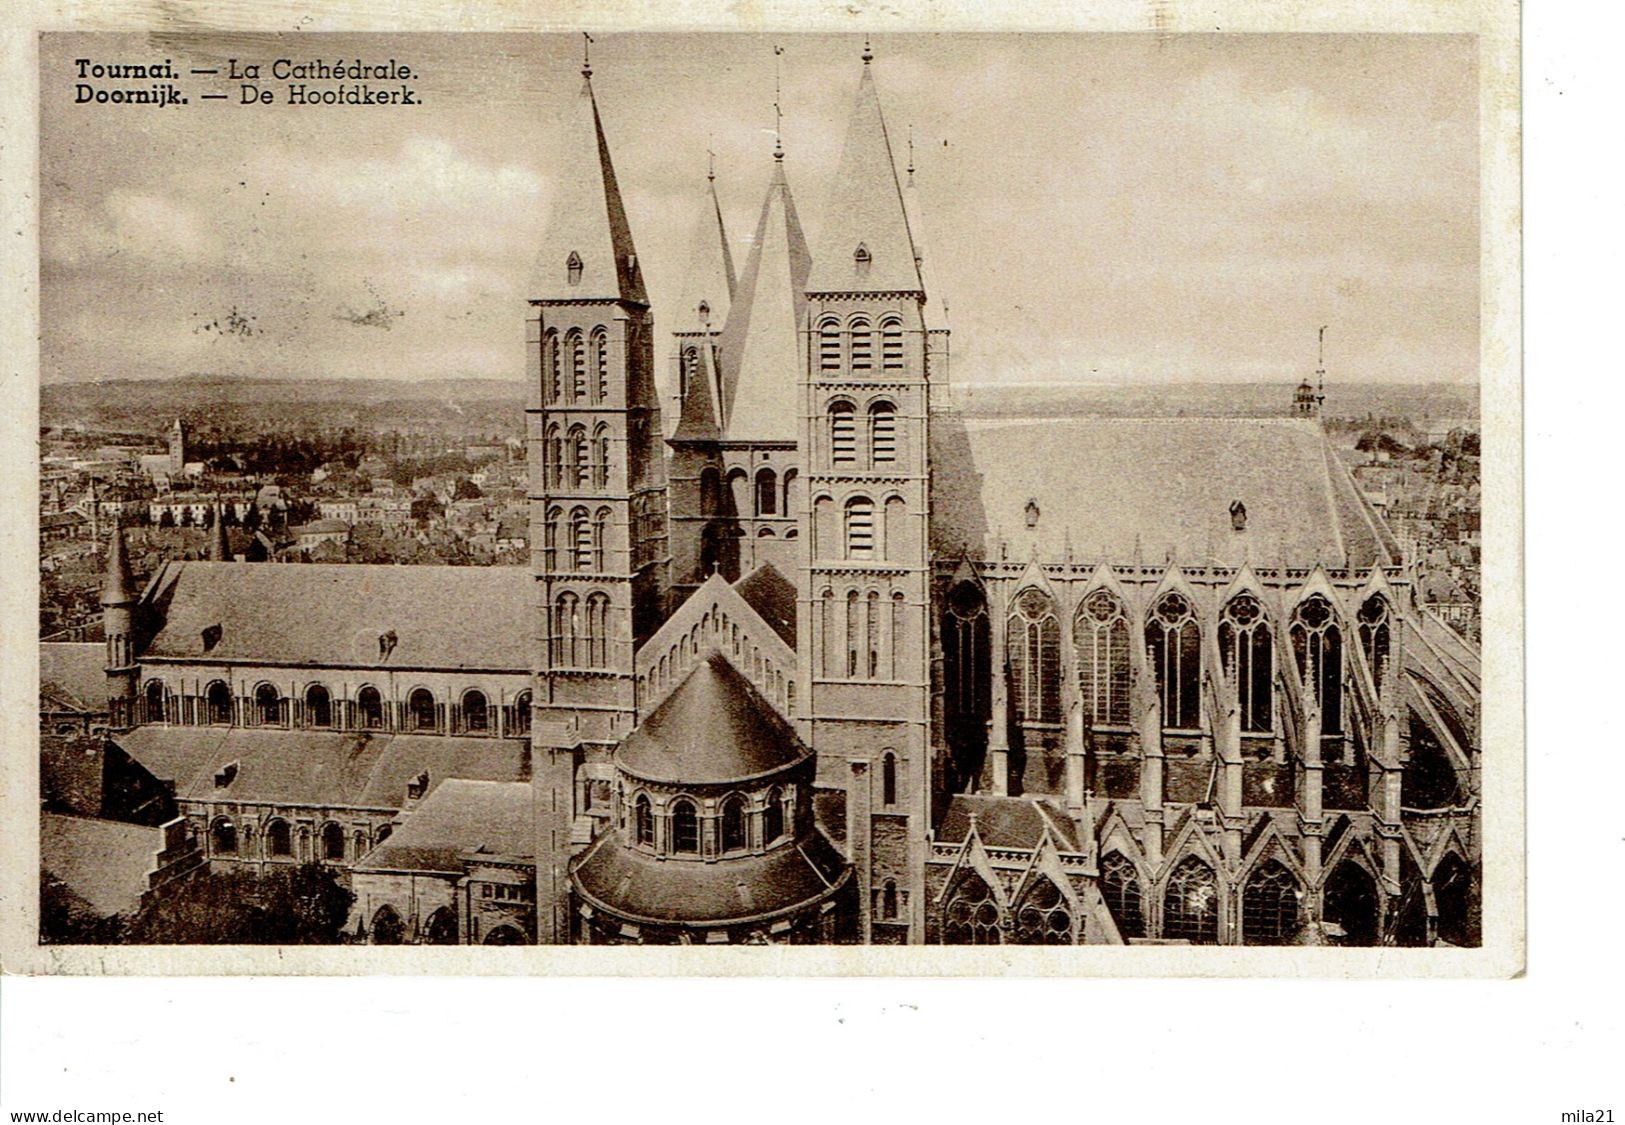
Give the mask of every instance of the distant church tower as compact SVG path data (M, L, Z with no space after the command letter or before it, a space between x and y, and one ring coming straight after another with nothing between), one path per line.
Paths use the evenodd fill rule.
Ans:
M1324 337L1326 329L1323 325L1319 330L1319 339L1316 375L1319 383L1318 389L1306 379L1301 382L1294 395L1293 414L1298 417L1311 418L1319 418L1324 398L1325 367L1324 360Z
M806 378L803 384L800 453L806 474L805 534L798 573L801 680L807 687L801 718L805 738L816 748L821 783L848 789L849 850L860 884L860 940L879 944L923 941L925 845L930 813L930 708L926 296L866 46L858 92L808 284Z
M170 428L168 435L168 469L171 476L179 476L184 470L186 459L186 432L184 422L177 417Z
M634 653L659 623L667 587L666 492L661 423L653 366L653 325L645 286L592 90L590 65L583 64L581 88L562 122L562 148L550 168L558 178L558 198L538 256L527 324L527 429L532 567L536 588L532 760L538 814L538 941L567 942L567 867L576 818L586 812L594 778L607 769L615 743L630 730L636 713Z

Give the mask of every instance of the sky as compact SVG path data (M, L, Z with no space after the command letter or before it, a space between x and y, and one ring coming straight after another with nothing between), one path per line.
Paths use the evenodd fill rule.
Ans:
M930 300L947 306L956 383L1294 381L1314 370L1317 328L1325 324L1328 381L1471 384L1478 379L1480 274L1477 60L1470 36L1158 35L879 35L873 67L901 175L912 131ZM43 381L219 375L283 377L521 378L526 283L560 175L554 155L557 116L580 89L580 35L52 35L41 39L41 369ZM734 259L742 267L771 170L777 61L787 177L813 245L861 70L862 37L822 35L599 35L592 46L593 84L659 329L680 293L711 150ZM166 108L75 105L76 60L172 60L177 68L357 57L410 64L421 106L304 107L279 104L243 108L225 79L183 79L191 104ZM208 89L231 92L226 102L198 99Z

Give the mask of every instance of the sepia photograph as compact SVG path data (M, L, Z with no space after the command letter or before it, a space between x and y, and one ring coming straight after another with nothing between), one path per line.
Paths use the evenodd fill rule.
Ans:
M265 965L249 947L327 946L322 972L380 971L381 946L480 946L416 971L545 971L483 946L599 946L597 972L641 946L742 948L729 972L785 972L762 946L853 946L813 972L973 971L944 947L1048 946L1048 972L1176 974L1317 974L1506 975L1521 966L1521 811L1485 800L1496 774L1521 793L1522 727L1486 720L1486 620L1521 621L1521 594L1483 535L1496 510L1484 388L1493 380L1516 428L1517 359L1487 348L1484 57L1468 33L286 33L170 30L39 35L38 862L29 924L42 972L118 972L107 947L224 947L202 964L227 975Z

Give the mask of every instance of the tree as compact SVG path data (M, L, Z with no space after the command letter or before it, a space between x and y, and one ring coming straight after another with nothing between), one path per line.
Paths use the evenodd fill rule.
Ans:
M483 498L483 492L474 482L466 478L458 478L454 489L453 500L478 499Z
M165 507L160 515L158 526L162 529L171 529L175 527L175 520L171 509Z
M243 869L197 876L173 893L149 901L132 921L127 941L144 944L338 944L354 897L331 869L314 863L271 870L261 877Z
M243 518L242 523L244 530L251 532L256 531L261 526L262 516L256 503L251 503L248 508Z
M48 872L42 872L40 891L40 940L42 944L116 944L123 940L126 927L125 919L117 915L103 917L97 914L67 886Z

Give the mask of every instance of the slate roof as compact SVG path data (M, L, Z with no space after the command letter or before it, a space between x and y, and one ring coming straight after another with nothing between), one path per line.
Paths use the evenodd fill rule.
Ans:
M807 288L813 292L917 292L923 290L889 141L870 65L865 63L840 160L832 185L824 222L813 248L813 267ZM861 243L872 257L867 270L861 273L853 255Z
M796 588L770 563L763 563L735 583L735 590L785 642L793 648L796 643L796 623L797 601Z
M41 642L39 646L40 660L40 680L43 697L53 685L56 696L64 701L83 705L78 708L95 714L108 710L108 684L105 672L107 646L97 643Z
M952 796L935 833L938 842L960 844L969 836L971 815L975 814L979 836L987 847L1030 850L1038 845L1046 825L1055 837L1061 850L1071 852L1082 851L1075 823L1065 811L1051 802L1033 798L966 794Z
M692 238L688 267L681 296L673 313L672 330L676 332L701 332L720 328L728 318L737 278L713 178L708 179L703 207ZM701 303L708 305L708 314L703 320L698 310Z
M166 565L145 595L165 621L143 654L143 658L198 659L259 664L299 663L335 667L462 669L523 672L529 669L528 632L534 581L524 568L329 564L261 564L191 561ZM205 653L202 631L218 624L220 640ZM381 657L378 638L389 631L396 634L395 648Z
M806 290L811 261L781 160L776 161L749 255L720 342L724 437L733 440L796 440L798 429L795 399L796 380L802 376L801 331L806 305Z
M685 679L620 746L615 757L620 767L644 779L677 783L712 784L746 780L793 765L810 754L787 723L780 719L771 704L722 656L714 652L693 667Z
M721 417L718 407L721 393L716 364L714 337L690 342L698 354L698 369L686 386L680 408L678 425L671 438L672 442L713 442L721 437Z
M410 871L462 873L464 856L483 856L490 859L533 861L535 856L532 787L527 783L451 779L443 783L409 814L392 834L355 865L355 871Z
M1156 419L963 420L947 413L932 420L933 482L932 550L939 555L989 557L996 539L1006 541L1010 560L1060 561L1069 547L1078 561L1163 564L1169 552L1183 565L1278 565L1370 566L1392 557L1385 531L1358 495L1315 423L1289 419L1160 418ZM1230 508L1238 499L1246 508L1245 531L1233 530ZM1028 501L1036 505L1034 526L1028 526Z
M173 783L177 799L242 801L311 806L335 805L395 810L403 806L408 782L427 771L431 794L442 781L453 778L514 782L525 777L525 744L517 740L408 734L402 735L246 728L145 726L117 736L116 742L157 779ZM215 786L216 775L229 763L237 762L237 772L227 785Z
M648 299L590 81L585 75L577 95L565 106L559 125L559 143L554 161L548 166L556 189L554 205L544 231L527 297L534 300L625 300L647 305ZM581 258L582 270L577 284L568 284L567 262L572 251Z
M149 885L149 874L157 869L157 858L165 846L164 829L102 819L41 813L41 870L60 880L82 902L100 916L134 913Z
M776 847L762 855L714 862L664 861L623 846L613 833L605 833L574 869L571 877L581 892L624 917L638 922L716 924L784 913L819 899L839 885L849 872L846 862L834 845L817 832L803 842Z

